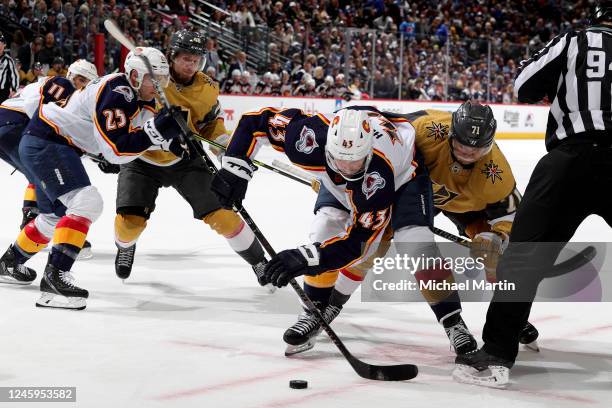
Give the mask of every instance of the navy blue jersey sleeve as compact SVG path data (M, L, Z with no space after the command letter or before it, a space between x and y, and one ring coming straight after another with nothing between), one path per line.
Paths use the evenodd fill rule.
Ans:
M98 92L94 116L96 128L100 135L112 149L113 153L117 156L131 156L140 154L152 146L152 142L141 126L134 126L132 120L144 109L152 110L152 108L138 103L137 97L125 78L121 76L107 81Z
M299 165L310 162L320 162L315 151L320 152L316 147L323 147L328 121L324 116L305 114L301 109L277 109L268 107L255 112L250 112L243 114L236 128L228 145L227 154L234 156L251 156L255 150L258 139L263 138L269 141L273 148L281 152L285 152L291 161ZM322 166L321 162L318 167Z
M395 186L393 169L385 156L379 152L375 152L367 172L362 180L347 183L347 190L352 219L345 233L321 243L320 250L321 260L320 266L326 270L336 270L349 267L368 257L376 250L384 232L390 221L395 195Z
M63 77L58 76L54 76L45 81L45 82L41 89L41 99L40 103L45 104L50 102L54 102L63 100L71 96L75 89L73 85L70 81Z

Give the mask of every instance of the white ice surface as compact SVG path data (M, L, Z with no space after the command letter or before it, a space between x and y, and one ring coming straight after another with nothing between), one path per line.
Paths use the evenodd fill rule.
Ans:
M541 353L522 352L512 374L513 385L507 390L493 390L454 383L450 377L453 359L445 334L426 304L361 303L355 295L333 326L353 354L369 362L387 363L412 362L421 368L417 379L401 383L369 381L359 378L324 335L314 349L300 357L284 358L283 330L294 322L299 307L296 295L288 288L269 295L256 285L252 271L230 249L228 245L201 222L194 221L189 207L174 190L164 189L159 196L155 213L139 243L133 275L125 285L115 277L113 232L115 176L101 174L93 164L86 164L93 183L107 200L102 218L92 226L90 236L95 258L75 264L76 281L91 292L86 311L43 310L33 306L38 296L38 280L29 287L0 286L0 386L77 386L77 404L56 404L52 406L105 407L394 407L609 407L612 403L612 321L610 304L535 304L530 320L539 328ZM309 189L261 168L251 184L245 206L276 249L284 249L306 242L315 196ZM24 179L0 161L0 185L5 194L0 203L0 249L7 247L16 238ZM543 141L500 141L500 145L509 158L522 192L538 159L544 152ZM612 232L599 217L591 217L579 228L575 240L612 241ZM464 304L464 319L479 338L487 304ZM293 390L287 386L290 379L308 379L308 390ZM41 274L47 255L42 252L28 263ZM280 154L266 151L258 157L269 162ZM455 231L446 219L436 219L438 227ZM39 404L14 405L25 408Z

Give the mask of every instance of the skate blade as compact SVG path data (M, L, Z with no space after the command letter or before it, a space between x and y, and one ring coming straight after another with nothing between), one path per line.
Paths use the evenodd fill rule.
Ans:
M14 278L10 276L2 275L0 275L0 283L19 285L23 286L31 284L34 281L21 281Z
M87 260L93 258L93 253L90 247L88 248L82 248L77 257L77 260Z
M480 371L472 367L465 365L457 365L452 374L453 379L458 382L468 384L482 386L492 388L503 389L507 387L509 383L509 375L510 371L508 368L501 366L489 366L488 370ZM486 373L490 371L490 375Z
M529 350L536 352L539 352L540 350L539 346L536 340L532 342L527 344L524 344L524 347Z
M285 351L285 356L287 357L302 353L311 349L315 347L316 339L312 338L307 341L307 342L300 345L287 345L287 347Z
M82 310L86 308L86 298L76 297L64 297L64 296L46 292L42 292L40 299L36 303L36 307L56 308L63 309L78 310Z

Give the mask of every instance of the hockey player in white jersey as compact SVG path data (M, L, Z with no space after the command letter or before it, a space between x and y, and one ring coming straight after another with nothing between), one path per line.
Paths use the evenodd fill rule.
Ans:
M249 159L256 149L260 140L268 140L276 150L284 151L293 164L311 172L323 181L315 209L316 214L310 236L311 244L279 252L265 267L267 281L278 287L286 285L290 279L302 275L315 276L334 270L341 272L331 293L309 286L304 287L308 295L320 309L326 321L331 322L360 284L374 257L383 256L389 248L379 244L393 236L398 250L414 251L425 256L440 257L431 228L433 224L433 204L431 183L426 169L414 148L415 138L414 130L405 119L385 115L372 107L354 106L337 112L331 122L322 115L308 115L297 109L282 109L267 108L242 115L230 142L220 170L212 185L222 204L240 206L252 174L252 166ZM452 331L459 333L450 340L457 353L476 349L476 343L460 316L461 308L458 293L430 293L429 304L440 322L451 316L458 317ZM292 327L285 332L284 339L288 346L286 354L292 354L311 347L310 342L320 330L320 324L311 312L306 311ZM452 278L452 270L431 268L416 271L416 279L423 280ZM408 248L397 243L411 243Z
M155 89L144 63L138 54L144 55L152 64L157 81L164 82L168 80L168 64L163 54L154 48L138 48L127 56L125 63L126 74L111 74L93 81L85 88L75 93L61 106L54 103L41 105L30 121L23 135L19 148L19 156L26 173L41 193L38 199L40 215L27 224L0 260L0 268L22 279L34 280L36 273L23 264L54 239L40 287L42 294L36 306L76 309L85 309L88 291L75 285L71 268L84 242L90 226L102 213L103 198L91 183L80 158L81 153L100 154L111 163L126 163L150 148L175 149L171 142L179 135L180 129L171 112L164 110L154 117Z
M66 77L58 76L45 77L23 88L17 95L5 101L0 106L0 158L23 174L23 167L19 159L18 150L23 131L38 107L42 104L59 101L67 98L76 90L82 89L92 80L98 78L96 67L88 61L81 59L74 62L69 66ZM22 216L21 229L38 214L35 189L32 181L28 179L29 183L25 191L22 209ZM3 276L0 271L0 282ZM7 276L9 283L11 278Z

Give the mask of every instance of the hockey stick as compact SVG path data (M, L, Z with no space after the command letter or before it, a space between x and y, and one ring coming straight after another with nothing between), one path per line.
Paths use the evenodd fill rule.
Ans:
M315 315L332 341L353 368L358 375L366 379L386 381L400 381L409 380L417 376L418 372L417 366L412 364L404 364L384 366L369 364L362 361L353 356L341 340L330 326L324 319L320 311L296 281L294 278L288 282L298 295L308 310ZM268 241L243 206L238 208L234 205L234 210L238 212L253 232L268 254L273 257L277 254ZM213 174L218 171L216 167L208 155L202 150L202 159L212 168Z
M291 279L289 283L309 310L317 317L330 338L357 373L362 377L367 379L389 381L400 381L412 379L419 373L416 365L406 364L387 366L381 366L368 364L357 359L350 353L344 344L325 320L318 309L295 280ZM243 206L237 209L235 205L233 209L239 213L270 256L275 256L276 253ZM108 32L128 49L134 49L133 45L112 20L105 20L105 26ZM153 76L153 71L147 58L140 56L147 67L164 106L171 108L163 91ZM201 146L193 144L200 157L210 169L212 173L216 174L218 170ZM177 115L176 119L184 134L182 141L186 142L184 138L192 133L183 116Z
M570 258L560 263L555 265L548 271L544 273L544 278L550 278L560 276L578 269L592 260L596 256L597 252L595 246L588 246ZM440 229L433 227L434 233L449 240L469 248L471 245L471 241Z
M570 258L560 263L553 266L552 269L544 274L545 278L560 276L578 269L589 262L595 257L597 252L595 246L588 246ZM301 178L301 183L308 185L312 185L308 180L315 178L308 173L294 166L279 161L275 159L273 165L284 171ZM437 235L448 240L469 248L471 247L471 241L448 232L434 226L431 231Z
M294 278L288 282L298 295L308 310L315 315L332 341L353 368L357 374L366 379L386 381L400 381L409 380L417 376L418 372L417 366L412 364L405 364L385 366L375 365L369 364L362 361L353 356L330 326L324 319L320 311L296 281ZM235 205L234 210L238 212L253 232L268 254L273 257L277 254L244 207L237 208ZM206 152L201 148L202 158L215 174L218 170Z
M155 76L153 68L148 58L138 53L138 49L131 41L121 30L113 20L107 19L104 22L104 26L109 34L130 51L134 52L136 56L140 57L148 71L150 79L154 86L161 102L165 108L172 112L170 104L159 82ZM177 121L183 130L179 135L180 144L183 149L188 155L193 145L189 143L187 138L190 133L185 133L185 129L189 129L185 119L181 114L173 114L174 119Z
M272 165L256 160L251 160L256 166L261 167L281 175L303 184L310 185L308 182L301 178ZM215 141L207 139L197 134L192 132L191 135L194 139L210 144L212 146L225 151L227 147Z

